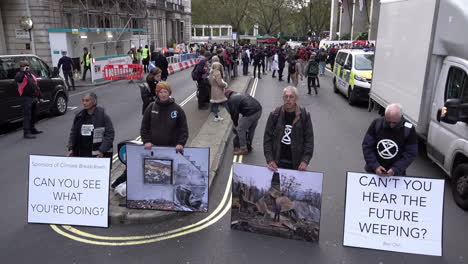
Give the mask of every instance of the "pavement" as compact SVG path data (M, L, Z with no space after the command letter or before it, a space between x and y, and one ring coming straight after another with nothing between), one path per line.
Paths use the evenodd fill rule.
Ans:
M210 158L209 187L212 184L221 165L232 128L232 122L229 113L222 107L219 115L225 120L215 123L210 115L194 138L189 141L187 146L192 147L210 147ZM145 224L154 223L167 220L172 218L191 214L188 212L175 212L148 210L130 209L126 208L126 199L115 192L111 190L109 200L109 219L110 224ZM229 83L229 89L238 92L246 92L253 77L247 76L240 76ZM111 173L111 182L113 182L122 174L125 169L125 165L118 161L113 166Z

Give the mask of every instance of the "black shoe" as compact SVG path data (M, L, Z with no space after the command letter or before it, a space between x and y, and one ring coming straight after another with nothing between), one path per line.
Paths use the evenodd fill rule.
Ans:
M37 137L31 133L25 133L24 136L25 139L34 139Z
M277 79L280 81L284 81L284 80L280 78L281 79Z
M272 75L272 78L276 78L276 76Z
M43 133L44 132L36 129L32 129L31 131L31 135L32 133L34 135Z

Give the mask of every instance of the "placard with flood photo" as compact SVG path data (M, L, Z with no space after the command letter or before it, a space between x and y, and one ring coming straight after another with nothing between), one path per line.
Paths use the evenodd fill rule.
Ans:
M173 184L172 175L172 160L155 159L147 158L144 161L144 184Z
M209 148L195 148L185 147L183 153L177 153L174 147L154 147L147 151L143 146L133 145L126 145L127 153L127 208L136 209L173 211L196 212L208 212L208 199L209 193L208 189L209 179Z

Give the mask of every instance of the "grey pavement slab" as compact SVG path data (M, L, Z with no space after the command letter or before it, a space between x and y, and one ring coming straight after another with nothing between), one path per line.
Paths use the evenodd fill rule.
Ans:
M203 125L198 133L187 145L191 147L210 147L210 166L209 187L211 185L221 164L232 127L232 122L229 113L222 107L219 114L225 120L218 122L214 122L211 114ZM110 194L109 211L110 224L143 224L154 223L158 221L164 221L173 217L177 217L190 214L185 212L174 212L149 210L129 209L125 207L126 199L111 190ZM246 92L252 79L250 76L240 76L229 83L229 89L239 92ZM118 162L114 166L111 173L111 182L115 181L122 173L126 169L122 163Z

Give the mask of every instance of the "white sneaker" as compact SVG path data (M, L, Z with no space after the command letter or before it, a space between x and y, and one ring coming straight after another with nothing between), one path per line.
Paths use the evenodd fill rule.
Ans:
M214 120L214 122L222 121L225 119L221 117L215 117Z

